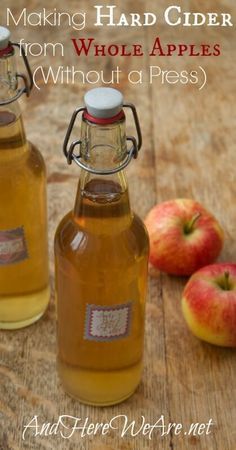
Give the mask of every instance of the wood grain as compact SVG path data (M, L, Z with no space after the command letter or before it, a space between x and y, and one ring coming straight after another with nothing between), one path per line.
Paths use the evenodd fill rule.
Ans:
M121 405L103 409L84 406L69 398L61 388L56 371L56 314L53 294L46 316L36 324L23 330L0 333L0 450L28 450L64 449L75 450L234 450L236 438L234 423L236 419L235 351L216 348L198 341L187 330L180 311L181 292L186 281L150 270L149 297L147 307L144 374L142 382L134 396ZM118 64L124 73L118 86L124 93L125 99L136 104L141 120L144 142L140 156L127 170L133 207L143 217L156 202L177 197L193 197L215 213L226 231L226 240L221 259L233 261L235 257L235 178L236 156L234 145L236 128L234 111L235 99L234 75L235 71L233 30L205 29L203 34L197 30L179 28L177 33L162 24L158 28L142 29L126 29L124 34L118 29L97 31L97 37L104 42L139 42L148 50L158 34L165 43L178 39L184 42L220 42L224 50L221 58L165 58L154 60L165 70L190 70L201 64L207 69L208 85L200 93L194 86L162 85L157 81L151 85L147 82L137 86L128 83L125 74L131 70L145 70L154 63L153 58L107 58L104 63L103 58L92 59L80 58L79 70L105 70L106 77ZM52 293L54 281L53 252L53 238L58 221L73 205L79 173L76 165L68 167L62 155L62 143L70 116L75 107L81 104L84 92L91 86L78 83L74 85L51 85L43 86L40 92L35 89L29 101L23 101L22 105L28 138L36 144L44 155L48 169L49 240ZM163 437L154 432L152 440L142 436L120 438L114 429L106 436L88 436L81 438L76 432L71 439L66 441L59 436L35 436L28 431L24 442L22 438L23 427L36 414L40 423L55 422L60 414L72 415L95 422L105 422L119 414L126 414L129 419L140 423L142 414L152 424L163 414L166 421L182 423L186 429L193 422L206 422L213 418L214 426L211 435L191 436L171 434ZM64 59L42 58L29 58L32 65L71 65L74 57L68 40L77 34L64 27L52 31L48 26L39 32L33 28L18 27L14 30L14 41L23 37L29 41L41 41L68 42ZM162 11L168 6L164 0L157 2L153 0L135 2L128 0L121 8L118 1L113 1L121 12ZM201 11L236 11L231 0L219 1L208 0L201 5ZM43 8L40 0L18 1L8 0L7 5L16 13L26 6L32 11ZM97 2L69 0L69 11L87 10ZM199 1L181 1L181 7L195 11L200 10ZM94 27L89 26L83 36L95 36ZM59 0L51 0L50 7L62 8Z

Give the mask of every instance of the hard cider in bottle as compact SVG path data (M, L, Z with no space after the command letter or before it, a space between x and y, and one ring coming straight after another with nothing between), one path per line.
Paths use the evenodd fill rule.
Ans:
M64 143L64 150L68 163L75 162L81 167L81 171L74 208L62 220L58 227L55 238L56 287L58 320L58 367L60 378L65 389L69 394L84 403L103 406L118 403L126 399L134 392L141 379L144 332L145 305L147 285L147 271L149 248L148 236L142 220L130 209L128 189L123 169L137 154L141 144L141 133L135 108L132 104L123 105L123 98L120 92L111 88L98 88L88 91L84 98L86 107L76 109L71 120ZM135 120L138 138L126 137L124 106L131 108ZM82 112L81 138L73 143L67 148L75 121L80 112Z
M31 71L26 57L22 47L21 51L26 67L28 76L16 72L14 51L19 45L10 42L10 33L6 28L0 27L0 329L14 329L26 326L34 322L42 316L48 304L50 295L49 288L47 237L46 188L46 178L44 161L36 147L29 143L26 138L19 106L17 100L23 93L29 94L33 84ZM18 82L22 78L23 87L18 88Z

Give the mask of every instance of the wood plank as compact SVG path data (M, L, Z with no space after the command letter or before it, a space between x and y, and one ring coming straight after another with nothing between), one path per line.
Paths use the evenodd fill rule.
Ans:
M82 405L68 397L61 388L56 372L56 346L55 307L53 298L48 311L44 318L32 327L12 333L1 332L1 425L1 445L14 449L47 449L52 448L65 449L65 442L60 436L34 437L32 433L28 433L23 443L22 436L23 427L34 415L38 415L39 424L56 421L60 414L72 415L85 420L87 416L91 422L105 422L119 414L126 414L129 421L136 420L136 428L141 422L141 415L144 415L147 422L153 423L160 414L168 414L168 406L166 388L166 374L164 341L163 322L162 300L158 280L153 278L150 282L150 294L147 309L147 325L144 374L142 383L133 397L124 404L109 408L99 409ZM48 169L49 217L49 238L51 279L54 284L53 265L53 238L56 227L61 218L73 205L77 185L78 169L75 165L68 168L61 151L67 124L73 109L82 102L83 94L91 86L78 83L74 85L45 85L40 93L35 89L29 103L23 102L25 122L29 139L38 144L46 160ZM127 172L130 183L130 192L134 208L143 218L156 199L151 110L151 92L149 86L145 84L139 90L138 112L142 119L144 145L138 160L133 162ZM70 439L68 448L89 450L136 449L164 449L169 447L169 437L157 443L156 439L149 441L147 437L142 436L122 438L114 431L107 436L81 438L76 434ZM89 70L105 70L106 77L118 63L125 74L137 66L137 59L106 59L105 69L103 59L89 62ZM137 88L129 85L124 74L119 85L123 92L127 101L132 101L137 105ZM23 30L18 27L16 34L19 39L23 35L30 41L50 39L50 35L45 32L40 36L32 30ZM120 31L116 30L111 34L107 31L102 34L103 42L117 42L120 38ZM68 41L67 29L53 32L53 41ZM30 58L34 65L41 63L59 65L60 60ZM135 41L137 37L137 30L128 30L129 41ZM87 59L81 58L80 70L88 70ZM147 37L138 29L138 38L145 42ZM34 1L30 1L31 8L35 9L41 3ZM80 2L80 10L88 9L87 2ZM71 54L60 63L71 64ZM126 12L133 9L131 0L125 7ZM20 1L13 11L18 12L24 3ZM137 10L143 11L144 7L140 1L137 5ZM70 11L76 12L78 8L76 1ZM145 63L143 59L140 66L145 69ZM133 127L129 126L129 132L133 132Z
M234 261L236 246L234 236L235 210L232 206L234 202L234 185L235 175L232 169L236 163L234 147L236 125L233 111L235 100L233 93L233 74L235 70L235 64L232 60L233 42L233 30L205 29L204 34L188 29L178 29L178 40L182 42L221 42L223 54L218 61L213 58L206 59L200 58L163 58L160 64L163 70L190 70L199 65L205 66L208 76L208 84L200 93L194 87L172 86L152 86L153 105L153 116L156 115L156 125L154 132L156 171L156 179L158 202L171 198L182 197L193 198L201 202L216 215L226 231L226 243L220 260L227 261ZM167 374L167 384L171 421L184 424L186 431L192 422L208 422L211 417L214 424L211 435L193 436L181 435L175 437L172 433L171 448L180 450L191 449L208 450L233 449L235 445L235 434L234 419L236 415L235 399L236 393L233 374L236 369L235 351L228 349L222 349L202 343L193 337L187 329L182 316L180 305L181 296L186 280L162 275L161 280L163 293ZM200 11L222 11L222 5L218 2L205 2ZM159 34L164 42L172 42L174 37L170 30L163 26ZM199 10L199 2L189 2L193 11ZM149 30L149 45L156 36L154 30ZM232 2L224 2L225 9L232 13Z

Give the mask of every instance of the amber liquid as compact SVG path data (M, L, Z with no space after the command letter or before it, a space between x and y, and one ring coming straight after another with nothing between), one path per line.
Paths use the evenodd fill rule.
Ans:
M25 243L27 254L20 260L16 262L4 262L1 254L0 277L0 328L9 329L20 328L32 323L42 316L48 304L50 295L48 285L49 281L48 266L47 234L46 194L45 167L42 156L36 148L26 141L21 117L16 117L11 111L0 111L0 236L6 231L14 230L20 227L24 230Z
M59 350L58 359L59 373L66 391L84 403L99 405L107 405L121 402L132 394L139 383L141 377L144 330L144 320L147 278L147 264L149 248L148 238L142 221L135 215L131 214L127 189L123 190L118 182L96 178L88 182L83 190L79 188L74 212L65 216L58 228L55 241L56 278L58 316L58 342ZM129 336L104 342L84 338L87 303L102 306L116 306L131 302L132 308Z

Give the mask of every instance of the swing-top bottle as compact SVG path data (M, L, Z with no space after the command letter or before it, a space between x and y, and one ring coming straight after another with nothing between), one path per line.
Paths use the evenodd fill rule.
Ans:
M5 28L0 26L0 328L7 329L21 328L34 322L42 316L48 304L50 295L49 290L48 258L47 243L46 185L45 167L43 159L36 147L27 141L25 134L22 118L17 100L24 92L28 96L33 85L32 75L23 48L21 50L27 71L27 75L17 73L15 62L15 49L19 48L19 44L13 44L10 40L10 32ZM18 84L24 86L18 88Z
M80 166L81 171L74 208L62 220L57 230L55 240L56 283L58 324L58 369L63 386L68 393L85 403L97 405L107 405L121 402L133 393L140 381L142 368L145 308L149 246L148 236L142 221L131 209L126 178L123 170L132 159L137 156L141 143L141 134L137 114L133 104L123 105L123 98L120 92L111 88L98 88L88 91L85 97L85 107L77 109L73 114L64 143L64 152L69 163L73 161ZM131 107L137 128L138 138L126 136L124 107ZM73 127L80 112L82 112L81 137L68 146Z

